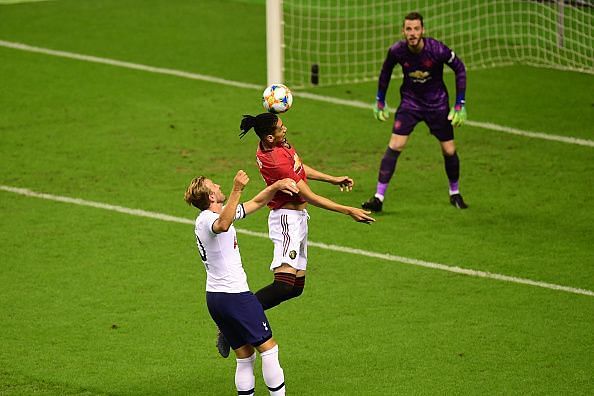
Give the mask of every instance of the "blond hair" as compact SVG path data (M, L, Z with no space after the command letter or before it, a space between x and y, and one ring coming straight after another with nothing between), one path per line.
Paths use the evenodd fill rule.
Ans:
M187 188L184 195L184 199L188 204L193 206L201 210L205 210L210 206L210 202L209 197L211 191L204 183L206 179L204 176L200 176L193 179L190 184Z

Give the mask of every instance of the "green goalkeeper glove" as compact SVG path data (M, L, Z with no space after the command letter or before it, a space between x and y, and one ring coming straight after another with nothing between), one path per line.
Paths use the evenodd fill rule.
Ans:
M385 102L376 101L376 106L374 109L374 114L376 119L380 121L386 121L389 117L389 112L386 106Z
M463 125L467 118L467 114L466 112L464 103L460 103L462 104L457 104L451 108L451 109L448 115L448 120L450 120L452 125L452 126L456 127L461 126Z

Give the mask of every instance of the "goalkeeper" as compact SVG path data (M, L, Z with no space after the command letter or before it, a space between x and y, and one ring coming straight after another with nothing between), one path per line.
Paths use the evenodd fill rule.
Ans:
M389 116L385 100L393 69L397 63L402 66L403 80L400 88L401 102L396 112L391 138L381 163L375 195L361 205L365 209L377 212L381 211L388 184L395 171L398 158L405 147L409 136L420 120L426 123L430 131L439 141L444 160L446 173L449 180L449 202L456 208L463 209L468 208L459 192L459 160L454 142L453 127L461 126L466 120L465 100L466 74L464 63L446 45L432 38L424 37L423 17L419 13L413 12L405 16L402 31L405 39L392 45L389 49L380 74L376 101L375 115L378 120L385 121ZM456 86L456 99L453 107L449 110L449 100L446 86L443 80L443 67L445 63L455 72Z

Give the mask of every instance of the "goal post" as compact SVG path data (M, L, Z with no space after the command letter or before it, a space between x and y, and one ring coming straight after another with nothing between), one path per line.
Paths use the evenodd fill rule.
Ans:
M456 52L470 69L486 68L514 64L521 64L594 74L594 1L590 0L373 0L287 0L267 0L267 14L280 32L272 32L268 42L280 38L281 42L268 47L268 82L285 82L294 88L311 86L312 81L319 81L319 85L335 85L376 80L389 46L401 39L402 20L407 13L418 10L424 17L426 35L442 41ZM269 6L281 14L268 13ZM315 80L311 74L315 69Z
M268 85L275 83L284 83L283 74L284 61L283 52L283 0L266 0L266 40L267 46L267 81Z

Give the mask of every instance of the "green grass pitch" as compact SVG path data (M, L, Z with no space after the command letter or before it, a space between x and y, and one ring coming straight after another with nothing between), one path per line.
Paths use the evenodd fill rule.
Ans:
M234 359L220 359L214 346L216 332L204 302L205 272L197 254L192 226L0 191L0 395L233 395ZM267 312L280 350L289 395L483 394L594 394L594 296L469 276L311 246L305 295ZM248 198L264 186L255 164L256 135L238 139L240 115L261 113L260 89L240 88L0 47L0 185L155 212L192 220L197 213L183 202L183 191L192 177L203 173L229 189L236 170L244 168L252 178L244 196ZM370 227L312 207L309 240L585 290L594 291L594 148L465 126L455 135L461 160L461 188L470 208L461 212L449 206L442 159L436 142L421 125L412 136L388 193L384 211ZM0 40L196 73L265 87L265 8L261 1L64 1L0 4ZM561 136L594 140L594 78L590 75L516 66L469 72L467 101L470 120ZM312 181L313 190L344 204L358 205L374 192L379 162L390 134L390 125L374 121L372 111L300 98L297 91L293 108L283 117L291 140L306 163L330 174L351 174L357 184L350 194ZM250 286L255 290L270 282L271 241L240 233L239 242ZM309 89L310 93L372 103L376 83ZM266 209L237 224L243 230L266 232ZM396 106L398 81L392 81L387 101ZM257 363L257 394L267 394Z

